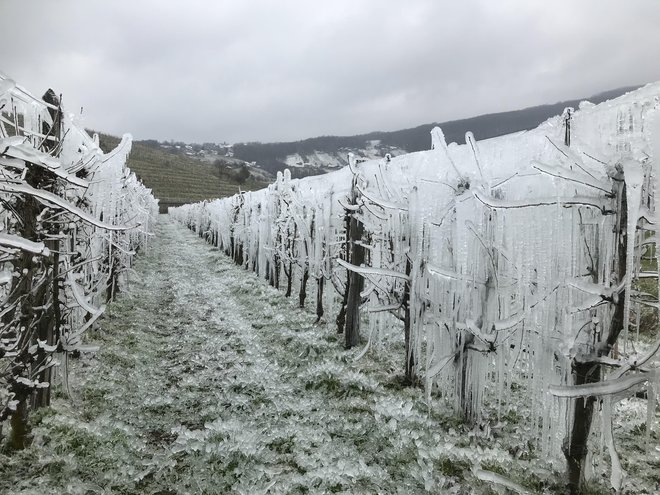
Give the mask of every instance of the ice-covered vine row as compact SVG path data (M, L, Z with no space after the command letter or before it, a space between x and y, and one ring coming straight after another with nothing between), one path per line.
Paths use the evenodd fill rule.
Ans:
M117 148L105 155L100 149L97 136L91 137L60 107L60 99L51 89L39 100L7 77L0 75L0 418L0 439L7 419L11 422L10 443L15 448L23 447L29 440L28 410L49 403L54 367L59 364L59 373L66 387L66 365L70 353L89 350L83 343L83 332L95 323L130 268L136 251L146 244L157 214L157 202L151 193L125 165L131 146L131 136L125 135Z
M660 164L660 84L654 84L597 106L585 102L530 131L477 142L470 132L464 145L447 144L440 129L432 130L432 150L364 162L351 158L349 167L324 176L292 180L287 171L266 189L169 210L171 215L289 294L296 290L302 306L310 289L316 296L317 314L346 334L346 347L356 345L360 324L371 342L383 326L402 323L406 346L405 369L409 381L424 380L427 394L437 393L453 403L468 420L478 421L486 403L499 411L511 397L529 404L535 440L552 457L566 457L571 486L576 489L584 477L589 438L595 429L597 410L607 431L613 401L622 395L642 388L648 391L649 419L655 409L658 370L652 359L660 344L644 352L635 351L642 305L658 309L657 297L641 291L638 277L657 277L657 260L649 260L654 251L656 212L654 198ZM624 479L610 435L605 435L612 461L612 485L618 489Z

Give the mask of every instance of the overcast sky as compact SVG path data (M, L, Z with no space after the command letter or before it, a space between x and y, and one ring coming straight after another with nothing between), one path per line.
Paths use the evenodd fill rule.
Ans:
M348 135L378 130L392 130L591 95L608 89L660 80L660 0L184 0L0 0L0 70L38 96L50 86L62 95L68 112L83 112L83 125L115 134L131 133L138 139L229 142L295 140L320 135Z

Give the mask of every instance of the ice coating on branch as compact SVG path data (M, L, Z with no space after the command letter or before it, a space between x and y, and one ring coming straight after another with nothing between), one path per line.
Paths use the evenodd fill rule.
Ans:
M6 78L7 79L0 80L0 96L3 96L8 93L13 89L15 88L16 84L12 79Z
M480 469L474 469L473 474L479 479L485 481L491 482L501 486L505 487L510 490L521 495L529 495L532 493L520 485L506 478L500 474L491 471Z
M4 270L0 271L0 285L3 285L8 283L12 281L13 275L12 277L12 272L9 270Z
M51 255L49 249L41 242L30 241L21 237L16 235L0 233L0 246L2 246L19 249L32 253L47 256Z
M7 78L3 79L0 76L0 108L7 106L8 101L11 97L11 92L15 87L15 82L12 80Z
M486 196L483 192L477 191L472 192L476 198L485 205L495 209L507 209L532 208L540 206L561 205L578 205L587 206L604 210L612 204L607 198L601 197L586 196L546 197L540 197L534 198L532 202L528 199L514 200L500 200Z
M441 128L436 126L431 131L431 149L433 150L437 149L439 150L446 147L446 142L444 134Z
M75 282L72 272L69 272L67 279L67 284L71 289L75 299L78 304L87 312L93 315L101 311L89 304L88 298L84 295L84 289Z
M479 175L482 181L484 178L483 172L481 164L481 159L477 142L472 132L468 131L465 136L465 140L467 145L469 145L472 150L474 156L475 164L479 172Z
M400 278L406 280L410 278L404 273L399 272L394 270L390 270L378 268L359 267L346 262L340 259L337 259L338 264L351 271L355 271L356 272L367 275L378 275L388 277Z
M604 381L592 384L588 384L569 386L550 386L548 389L551 394L558 397L573 398L595 396L601 396L617 394L630 389L635 386L654 379L654 375L644 374L637 374Z
M124 230L137 228L139 225L114 225L97 220L94 215L68 202L55 194L40 189L36 189L26 184L0 183L0 191L25 194L33 196L43 201L57 206L69 212L83 220L102 229L113 231L114 230Z
M536 161L531 165L536 169L553 177L555 177L581 184L587 185L605 193L611 193L611 185L603 180L601 181L591 175L578 171L571 170L564 167L550 165Z

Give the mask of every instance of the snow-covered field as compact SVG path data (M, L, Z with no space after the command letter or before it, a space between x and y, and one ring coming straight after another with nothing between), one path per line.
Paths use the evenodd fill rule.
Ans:
M330 169L336 169L344 167L348 164L348 156L349 152L362 159L374 159L384 157L387 152L392 156L398 156L406 153L406 151L399 148L387 147L381 147L381 140L372 140L367 142L365 147L360 149L343 149L339 152L332 153L316 151L304 157L297 153L293 154L287 156L284 161L289 168L297 168L306 167Z
M353 359L361 350L345 351L325 325L314 325L315 314L295 308L295 303L252 274L234 266L228 258L163 215L155 239L136 265L137 276L88 338L102 345L99 355L76 360L71 380L76 400L71 401L59 394L52 408L36 411L33 446L24 451L0 456L0 493L137 493L154 494L211 493L507 493L502 486L478 479L503 476L527 492L564 493L563 465L549 466L524 439L530 421L523 403L504 411L501 423L492 411L484 411L484 421L474 429L467 428L437 397L428 405L422 390L401 386L403 337L396 328L358 362ZM660 458L657 417L649 439L644 435L646 411L641 400L623 401L615 432L628 479L624 488L627 493L656 493L660 488ZM593 493L607 493L607 479L601 478Z

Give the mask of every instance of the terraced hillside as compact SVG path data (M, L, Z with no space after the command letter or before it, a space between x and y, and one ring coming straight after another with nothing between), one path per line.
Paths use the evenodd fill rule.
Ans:
M165 212L167 207L209 199L231 196L240 190L252 190L261 188L266 185L251 178L242 183L238 180L234 171L208 164L182 154L169 152L135 141L127 164L160 201L161 212ZM120 142L118 137L103 134L99 134L101 148L106 151L115 147Z

